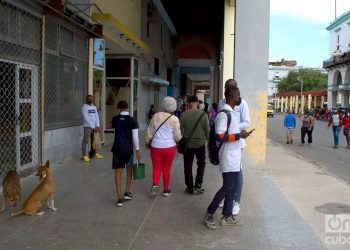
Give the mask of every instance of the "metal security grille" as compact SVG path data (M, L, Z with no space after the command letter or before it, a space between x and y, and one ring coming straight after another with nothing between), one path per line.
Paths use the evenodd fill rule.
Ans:
M39 89L40 83L40 74L39 67L41 58L40 54L41 46L41 21L40 17L30 14L3 1L0 1L0 111L0 180L2 180L8 171L17 169L22 175L26 175L32 172L38 165L40 157L39 153L40 143L39 139L40 123Z
M48 16L45 22L45 109L45 129L48 130L71 126L80 125L83 123L81 108L84 103L87 92L88 47L88 41L86 36L67 24L62 22L56 18Z

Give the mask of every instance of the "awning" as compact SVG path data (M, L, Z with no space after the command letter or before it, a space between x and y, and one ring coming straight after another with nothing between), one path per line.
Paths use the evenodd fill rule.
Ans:
M169 86L169 82L160 78L145 76L144 75L141 79L142 83L149 83L159 85Z
M106 13L101 14L97 13L93 13L92 18L97 21L103 24L104 28L104 36L106 36L114 42L122 46L123 47L127 46L131 49L140 51L144 53L149 53L150 49L147 44L142 41L139 37L132 32L122 23L110 14Z

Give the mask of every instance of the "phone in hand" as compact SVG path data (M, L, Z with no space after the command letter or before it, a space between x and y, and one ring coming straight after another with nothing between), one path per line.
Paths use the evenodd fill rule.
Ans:
M247 133L251 134L255 129L256 128L253 129Z

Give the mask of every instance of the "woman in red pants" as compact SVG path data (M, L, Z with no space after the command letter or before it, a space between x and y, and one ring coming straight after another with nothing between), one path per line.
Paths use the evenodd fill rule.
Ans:
M153 166L153 183L151 192L154 196L157 192L160 177L163 173L163 186L164 184L163 196L168 196L172 193L169 187L171 166L176 154L176 146L178 141L182 138L180 128L179 120L173 113L177 108L177 104L175 99L171 97L165 97L163 101L163 111L155 114L154 115L149 124L145 138L145 145L150 148L151 157Z

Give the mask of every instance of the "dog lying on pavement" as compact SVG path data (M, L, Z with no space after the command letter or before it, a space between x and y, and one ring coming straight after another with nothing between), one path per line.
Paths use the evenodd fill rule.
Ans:
M46 201L48 208L54 211L58 210L54 206L54 198L55 186L53 178L51 171L49 167L49 161L47 161L45 165L38 168L36 175L39 176L40 183L29 196L24 203L22 209L11 216L17 216L22 214L31 215L41 215L45 212L37 212L42 206L42 201Z
M22 196L22 194L20 182L20 178L18 174L15 170L10 170L6 175L2 183L3 187L3 195L2 208L0 209L0 213L1 213L5 210L5 206L6 200L6 198L12 207L13 207L17 205L16 201L18 200L16 199L20 199L21 203L23 201Z

